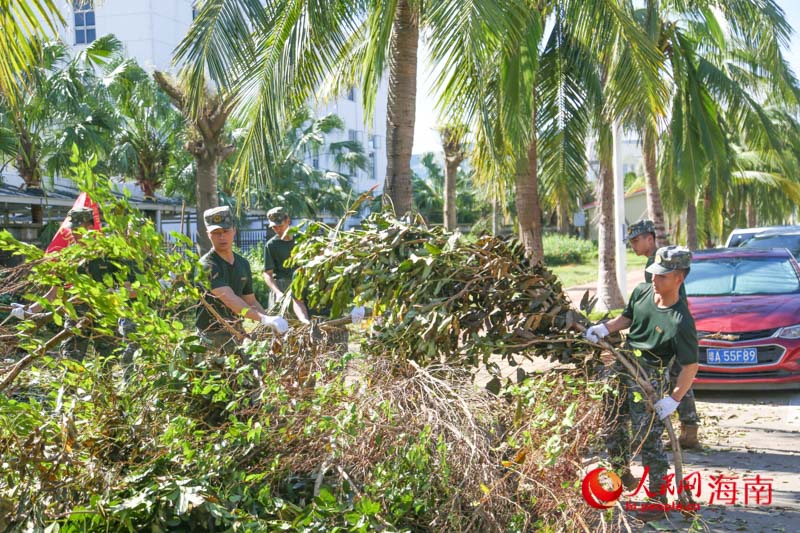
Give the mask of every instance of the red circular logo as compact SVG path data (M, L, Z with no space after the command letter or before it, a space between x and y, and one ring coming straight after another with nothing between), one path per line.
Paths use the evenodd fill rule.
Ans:
M623 491L621 479L614 472L608 471L604 468L600 467L589 472L585 477L582 483L582 493L585 500L590 506L600 509L606 509L613 506L619 498ZM611 490L605 489L601 483L600 475L604 475L606 479L610 481L612 488Z

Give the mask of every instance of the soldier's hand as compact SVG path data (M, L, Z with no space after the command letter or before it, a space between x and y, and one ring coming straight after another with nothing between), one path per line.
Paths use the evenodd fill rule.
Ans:
M362 305L357 307L353 308L350 314L351 320L354 325L357 325L361 323L365 316L365 309Z
M680 402L675 400L669 395L655 403L654 408L656 413L658 417L662 420L670 416L677 408Z
M288 331L289 327L288 323L283 317L279 316L261 315L260 322L263 325L270 327L279 334L282 334Z
M9 315L19 320L24 320L26 312L30 312L28 308L24 304L18 303L11 303L10 306L12 308Z
M591 342L597 343L598 342L605 337L609 335L609 331L605 324L600 323L587 329L584 334L584 337Z

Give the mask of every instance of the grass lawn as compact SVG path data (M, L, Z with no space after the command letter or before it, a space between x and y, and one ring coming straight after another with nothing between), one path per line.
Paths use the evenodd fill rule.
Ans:
M564 288L568 288L592 282L597 279L598 262L597 257L593 257L591 262L587 262L582 264L571 264L552 267L551 269L560 279ZM648 258L636 256L632 251L627 250L627 270L643 270L646 262Z

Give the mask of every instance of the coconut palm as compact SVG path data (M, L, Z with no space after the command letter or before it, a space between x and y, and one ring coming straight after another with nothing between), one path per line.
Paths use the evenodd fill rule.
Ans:
M542 259L542 218L540 190L552 195L553 201L564 205L564 218L580 192L579 187L572 198L558 199L558 195L585 176L585 141L593 106L604 101L602 112L613 117L624 109L649 100L632 91L618 88L625 82L634 84L647 94L660 92L658 53L629 15L613 1L583 2L562 0L530 3L523 14L517 16L518 29L512 38L485 33L480 46L475 46L464 32L454 32L452 47L432 51L442 64L450 65L436 82L443 93L443 113L461 118L475 132L476 146L473 161L479 176L499 177L501 183L513 179L520 237L529 256L536 260ZM609 54L622 42L631 43L624 60L610 61L610 67L620 84L609 85L607 98L599 99L598 67L594 58Z
M325 86L327 94L341 94L345 88L357 83L361 85L367 118L373 115L378 84L387 76L389 91L387 118L387 175L384 187L384 200L401 213L412 207L410 161L415 113L417 49L420 32L433 47L451 38L454 33L467 28L473 36L491 26L499 35L513 33L513 20L524 3L520 0L494 2L451 0L439 3L428 0L340 0L288 2L284 0L273 0L262 6L257 0L206 0L189 33L176 51L176 59L187 68L195 86L207 71L213 82L238 94L239 102L236 112L248 129L237 161L240 186L245 189L251 175L268 180L272 146L277 145L285 118Z
M457 227L457 179L459 167L466 157L466 148L464 139L466 132L465 126L454 124L443 125L439 130L441 137L445 160L444 198L443 217L445 228L450 231L455 231Z
M11 106L16 106L23 93L19 90L20 83L39 61L39 51L36 43L45 40L48 34L56 34L56 24L63 24L64 20L53 0L3 0L0 10L0 97Z
M725 190L733 184L736 166L732 147L740 132L764 149L780 150L781 139L758 100L775 89L781 93L781 99L797 105L796 84L781 55L781 45L786 43L790 30L781 11L773 1L755 2L697 2L690 6L682 2L660 2L649 0L636 17L665 55L666 67L663 72L670 80L669 104L660 115L651 109L633 118L633 122L642 133L642 146L647 182L648 209L655 222L659 245L665 242L656 153L659 144L662 152L661 186L669 190L672 212L687 212L687 236L690 247L697 247L697 200L701 199L702 234L711 235L711 225L721 230L723 219L721 215ZM669 123L662 127L666 117L670 117Z

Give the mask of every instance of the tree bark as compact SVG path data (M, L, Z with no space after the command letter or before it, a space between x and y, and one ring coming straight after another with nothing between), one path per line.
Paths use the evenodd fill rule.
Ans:
M570 234L571 221L570 223L569 211L565 203L559 202L557 209L557 230L559 234L566 235Z
M42 175L39 163L39 151L33 140L33 136L28 131L24 121L18 120L15 124L20 143L20 148L16 155L14 165L24 182L26 190L30 193L44 196L42 185ZM43 222L43 207L39 204L31 204L31 222L35 224L39 224Z
M465 157L463 146L461 142L461 136L463 133L459 127L443 127L440 131L445 159L444 204L444 208L443 219L445 227L448 231L455 231L457 228L457 199L456 195L457 185L457 175L458 169Z
M417 18L407 0L399 0L396 11L391 40L387 112L387 167L383 198L384 205L391 204L398 215L402 215L413 209L413 196L411 176L410 161L413 144L416 98L417 54L419 31Z
M663 207L658 180L656 159L657 155L656 141L657 139L657 133L652 125L646 125L643 131L643 144L642 148L646 186L646 199L649 218L654 222L656 233L656 246L660 248L668 244Z
M757 211L754 203L752 198L747 200L746 217L747 226L751 228L757 227Z
M686 225L687 247L691 250L697 250L698 246L697 223L697 209L694 195L691 195L687 204L686 219Z
M623 308L624 300L617 278L616 269L616 226L614 203L614 173L612 159L611 132L607 131L605 142L598 140L599 176L597 186L597 196L598 202L597 215L598 239L599 251L597 300L607 310Z
M515 177L516 204L518 220L519 237L524 246L526 256L533 262L543 262L542 225L542 214L538 191L538 165L537 161L538 149L536 133L536 109L534 104L531 120L532 135L526 158L521 158L517 165Z
M706 188L704 195L704 221L705 243L705 248L712 248L714 247L712 235L712 227L711 216L712 200L710 194L710 189Z

